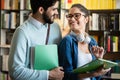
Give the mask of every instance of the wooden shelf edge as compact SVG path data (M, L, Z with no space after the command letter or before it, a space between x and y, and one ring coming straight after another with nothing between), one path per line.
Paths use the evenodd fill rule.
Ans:
M0 45L0 48L10 48L10 45Z
M120 53L106 53L103 58L105 59L112 60L120 60Z

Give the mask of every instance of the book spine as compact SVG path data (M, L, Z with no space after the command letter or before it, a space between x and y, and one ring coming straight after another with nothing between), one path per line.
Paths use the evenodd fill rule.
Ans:
M110 34L107 38L107 52L110 52L111 51L110 46Z

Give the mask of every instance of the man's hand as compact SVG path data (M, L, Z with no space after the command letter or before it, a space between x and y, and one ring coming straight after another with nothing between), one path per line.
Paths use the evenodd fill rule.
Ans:
M52 80L62 80L62 79L64 76L64 72L62 70L64 69L62 67L58 67L50 71L49 72L49 79Z

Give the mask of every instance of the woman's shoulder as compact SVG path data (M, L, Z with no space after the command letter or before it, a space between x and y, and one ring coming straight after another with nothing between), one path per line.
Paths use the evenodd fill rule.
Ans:
M65 38L64 36L61 42L62 43L70 43L68 44L72 43L73 40L71 36L70 35L66 35Z
M64 38L63 36L63 40L72 41L73 37L72 36L68 34L68 36L67 34Z

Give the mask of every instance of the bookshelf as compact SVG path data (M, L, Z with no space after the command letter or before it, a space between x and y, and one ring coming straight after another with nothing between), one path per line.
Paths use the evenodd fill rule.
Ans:
M0 80L10 80L8 73L8 65L7 65L8 63L9 51L12 37L14 32L16 28L20 25L27 19L29 14L31 11L30 4L30 0L1 0L0 5L1 3L0 8L1 12L0 13L0 22L1 20L0 29L1 34L0 43Z
M119 35L120 31L120 22L119 24L120 18L120 9L109 9L107 10L90 10L91 14L90 19L91 19L89 23L90 23L89 28L89 34L94 36L97 36L97 39L99 46L103 46L106 50L106 52L120 52L120 46L118 45L120 42L120 33ZM110 36L110 42L109 42L108 38L109 39ZM114 14L114 16L110 16L112 15ZM107 49L110 48L112 49ZM115 48L116 50L113 49ZM112 22L111 20L112 18ZM93 15L94 14L96 15Z
M97 41L99 46L103 46L105 50L104 60L105 59L106 59L114 61L120 63L120 44L119 46L120 42L120 9L107 9L105 10L90 10L91 16L90 15L89 30L89 34L93 36L96 40ZM103 80L109 79L110 80L115 80L113 79L118 80L115 78L111 78L111 74L115 73L120 74L120 67L113 67L111 71L107 74L107 78L106 76L102 78L104 79Z
M27 18L29 13L31 12L30 8L30 4L29 0L1 0L1 10L0 14L1 12L0 19L1 17L0 21L1 21L0 27L1 33L0 46L0 80L11 80L9 79L8 78L8 73L6 69L2 70L2 66L4 67L1 63L3 62L7 62L5 61L7 60L3 61L3 59L1 58L8 56L9 52L10 45L11 39L12 36L16 28L23 23L26 18ZM76 1L72 0L68 0L69 2L69 4L66 3L67 0L60 0L62 1L61 3L61 7L62 9L60 10L61 14L60 17L62 18L61 20L65 22L64 23L63 25L64 29L66 28L65 25L68 23L65 21L64 20L64 14L65 16L64 12L62 15L62 11L66 11L67 13L67 10L73 3L77 3L79 2L83 4L87 7L89 8L87 9L93 9L89 11L91 11L91 15L93 13L99 13L97 14L103 13L107 14L114 13L119 13L120 15L120 9L115 9L115 5L113 4L112 6L112 2L109 2L110 1L114 1L113 3L120 0L107 0L110 5L108 6L98 7L100 6L103 6L101 5L103 4L99 5L100 4L101 3L106 1L105 0L88 0L90 1L85 0L75 0ZM119 30L115 31L117 30L112 31L114 30L92 30L92 29L88 32L92 35L94 35L98 36L98 39L100 39L98 43L101 45L104 45L104 48L107 49L105 44L107 40L106 41L106 36L109 35L111 35L120 36L120 24L119 26ZM106 52L106 53L104 57L105 59L114 60L120 60L120 49L119 47L119 51L115 52L111 51L110 52ZM96 1L101 1L99 4L99 2L97 3ZM96 3L91 3L91 2L95 2ZM97 4L94 6L91 5L95 5L93 4ZM96 10L96 6L95 8L96 5L97 7L97 9ZM107 4L106 2L105 5ZM119 20L120 22L120 17ZM103 41L102 43L100 42ZM84 2L86 1L86 3ZM120 44L119 42L118 44ZM119 5L118 6L119 8Z

